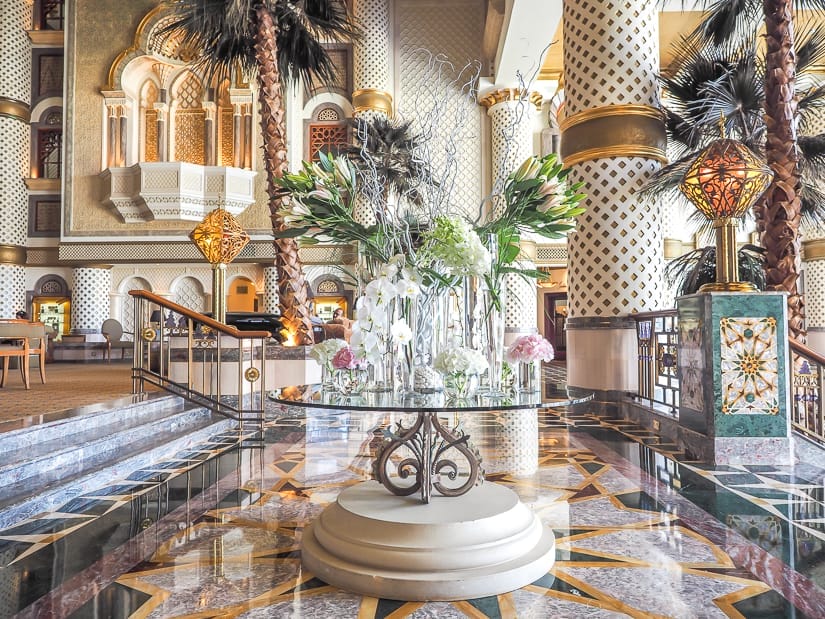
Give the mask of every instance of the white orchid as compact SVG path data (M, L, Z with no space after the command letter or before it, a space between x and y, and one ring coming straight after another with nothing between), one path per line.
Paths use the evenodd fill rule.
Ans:
M365 288L365 295L369 303L376 309L386 307L396 295L396 290L394 285L388 277L378 277L367 284Z
M419 295L421 291L421 288L419 284L412 280L402 279L396 283L396 288L398 295L405 299L413 298Z
M397 320L391 327L391 333L393 340L393 342L400 346L404 346L412 341L412 332L406 321L402 319L403 320Z

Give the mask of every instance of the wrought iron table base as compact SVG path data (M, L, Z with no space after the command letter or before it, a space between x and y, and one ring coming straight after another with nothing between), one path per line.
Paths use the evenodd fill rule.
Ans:
M469 445L469 436L457 427L451 431L442 425L436 412L419 412L416 421L407 429L398 421L395 431L385 430L385 439L376 456L373 466L373 477L396 496L408 496L420 491L422 503L429 503L433 488L443 496L454 497L461 496L483 481L479 452ZM456 450L467 462L467 480L457 487L442 483L442 475L454 482L462 471L454 458L445 457L452 450ZM407 485L398 485L390 473L393 463L393 455L404 446L412 452L412 456L401 459L395 466L398 478L405 480L414 475L414 483Z

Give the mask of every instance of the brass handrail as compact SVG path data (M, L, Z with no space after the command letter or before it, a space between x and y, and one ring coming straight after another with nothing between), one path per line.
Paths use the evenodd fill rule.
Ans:
M174 302L144 290L133 290L128 292L134 298L135 336L132 377L134 393L144 393L146 384L153 385L220 414L242 422L251 421L263 423L263 407L266 393L267 345L271 335L269 331L244 331L217 321ZM161 308L161 316L166 316L166 312L178 313L184 320L178 319L173 327L167 327L163 318L159 323L149 321L153 309Z
M214 330L236 338L243 337L272 337L272 333L268 331L241 331L234 327L217 321L207 316L175 303L165 298L144 290L130 290L129 295L138 298L142 298L162 306L184 316L204 325Z

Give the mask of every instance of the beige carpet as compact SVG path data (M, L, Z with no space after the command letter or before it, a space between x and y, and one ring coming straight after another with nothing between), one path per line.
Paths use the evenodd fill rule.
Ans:
M46 384L41 384L39 370L35 367L31 367L30 390L25 390L19 370L11 370L4 388L0 389L0 421L4 421L96 403L130 395L132 390L130 361L119 362L115 360L111 363L50 363L46 365Z

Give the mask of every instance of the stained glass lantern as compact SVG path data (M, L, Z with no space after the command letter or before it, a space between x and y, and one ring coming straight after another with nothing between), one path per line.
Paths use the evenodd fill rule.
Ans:
M248 234L231 214L219 208L210 212L195 228L190 234L189 237L213 268L212 318L220 322L225 322L226 310L225 287L225 277L226 265L232 262L249 242L250 238Z
M680 184L680 189L686 196L708 219L731 218L738 218L743 216L769 186L773 176L772 170L749 149L743 143L730 139L720 139L713 142L703 150L690 167Z
M685 195L708 219L713 221L716 232L716 282L702 286L699 292L716 291L729 291L752 292L757 289L748 282L739 282L736 237L736 223L767 189L773 178L773 172L762 160L743 144L735 140L723 138L713 142L703 150L691 165L680 183L679 188Z

